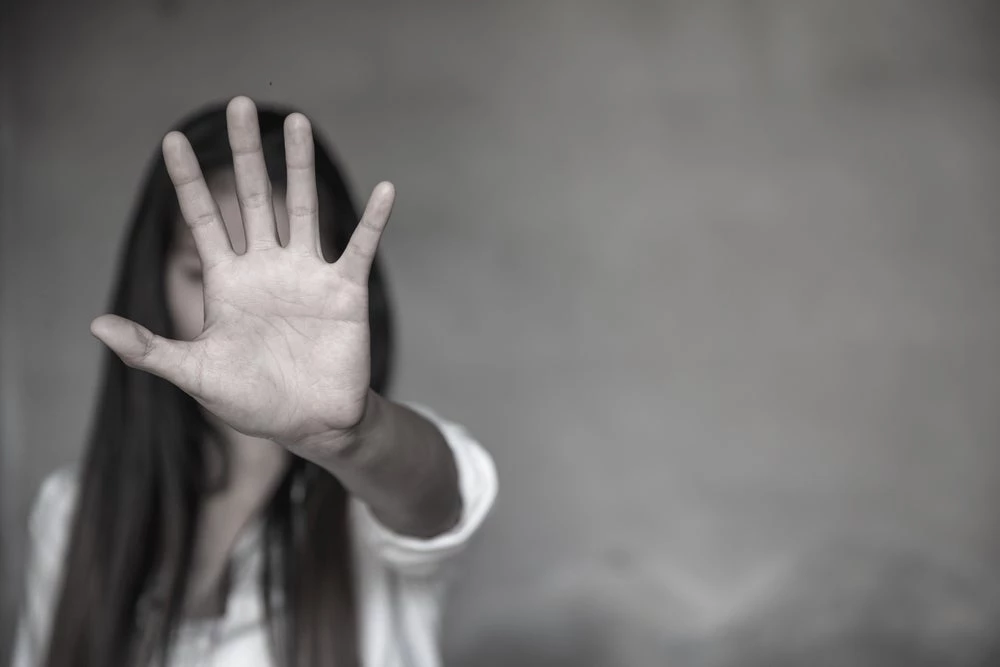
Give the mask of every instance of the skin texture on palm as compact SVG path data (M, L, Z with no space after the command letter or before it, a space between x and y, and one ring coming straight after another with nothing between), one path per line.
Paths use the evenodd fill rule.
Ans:
M370 390L371 360L368 308L368 280L378 244L389 217L396 192L389 182L375 188L347 247L335 263L325 261L319 243L318 208L311 123L300 113L289 114L284 125L287 172L286 190L275 199L262 151L255 105L246 97L235 97L227 107L228 130L244 251L238 254L223 216L186 137L173 131L163 139L163 154L197 258L183 260L189 273L200 269L202 318L187 306L179 323L185 340L171 340L154 334L139 324L114 315L102 315L91 322L91 331L128 365L166 379L196 399L209 413L238 434L274 442L336 474L349 492L366 502L385 525L404 534L428 538L453 526L462 512L455 461L440 431L421 415ZM177 287L178 260L171 260L167 280ZM274 200L284 204L284 216L275 214Z

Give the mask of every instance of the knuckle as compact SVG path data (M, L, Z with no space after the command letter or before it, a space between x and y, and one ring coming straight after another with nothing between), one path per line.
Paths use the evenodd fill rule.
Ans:
M358 226L370 232L381 233L384 226L376 222L366 218L362 218Z
M217 214L213 211L196 214L189 222L189 225L193 228L200 228L209 226L216 223L219 219Z
M156 335L151 333L136 325L135 330L141 344L141 349L137 350L133 355L128 355L130 358L127 362L129 366L135 367L143 365L150 359L154 352L157 345Z
M141 359L146 360L150 358L155 350L156 346L155 335L146 335L144 342L144 348L141 354Z
M351 254L361 259L368 260L375 257L375 250L359 244L353 244L347 249Z
M294 205L289 208L289 214L293 217L311 217L317 215L317 207L313 204L301 204L299 205Z
M251 209L258 209L270 205L271 198L269 192L253 192L255 193L250 193L241 198L244 208Z

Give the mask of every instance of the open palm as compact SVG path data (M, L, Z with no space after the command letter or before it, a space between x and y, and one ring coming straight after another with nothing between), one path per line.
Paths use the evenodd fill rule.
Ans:
M320 248L313 140L309 122L302 114L290 114L285 121L289 239L285 247L278 242L269 181L261 145L256 108L250 99L237 96L226 109L237 191L247 241L245 254L235 254L217 204L212 197L191 146L182 133L172 132L163 139L163 154L184 218L192 233L203 267L205 318L203 332L191 341L170 340L152 333L138 324L112 314L94 319L90 330L128 364L169 380L239 432L291 444L316 433L345 432L357 425L364 413L370 380L368 278L378 243L390 215L395 191L390 183L376 186L363 216L342 256L333 265L325 261Z

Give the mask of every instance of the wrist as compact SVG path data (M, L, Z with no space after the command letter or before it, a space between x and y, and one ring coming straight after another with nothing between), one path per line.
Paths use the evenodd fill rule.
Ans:
M351 427L342 429L333 429L309 435L286 445L292 453L322 464L324 459L333 458L339 460L352 457L364 448L364 443L375 440L378 433L382 430L386 409L386 400L369 388L364 399L364 405L360 420Z

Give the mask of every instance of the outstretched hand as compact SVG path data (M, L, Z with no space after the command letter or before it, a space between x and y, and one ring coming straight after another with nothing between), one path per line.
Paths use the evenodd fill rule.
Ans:
M285 121L289 239L285 247L278 242L269 180L262 149L256 109L250 98L236 97L227 106L227 122L237 190L246 237L246 253L235 254L221 215L187 138L175 131L163 138L163 154L185 220L192 233L203 268L205 320L202 332L191 341L172 340L154 334L139 324L115 315L102 315L91 322L91 331L129 366L153 373L176 385L237 431L291 445L318 434L349 433L364 416L370 381L370 341L368 303L368 279L375 253L393 205L394 189L388 182L377 185L345 251L334 264L326 263L320 248L313 140L310 122L301 113L290 114Z

